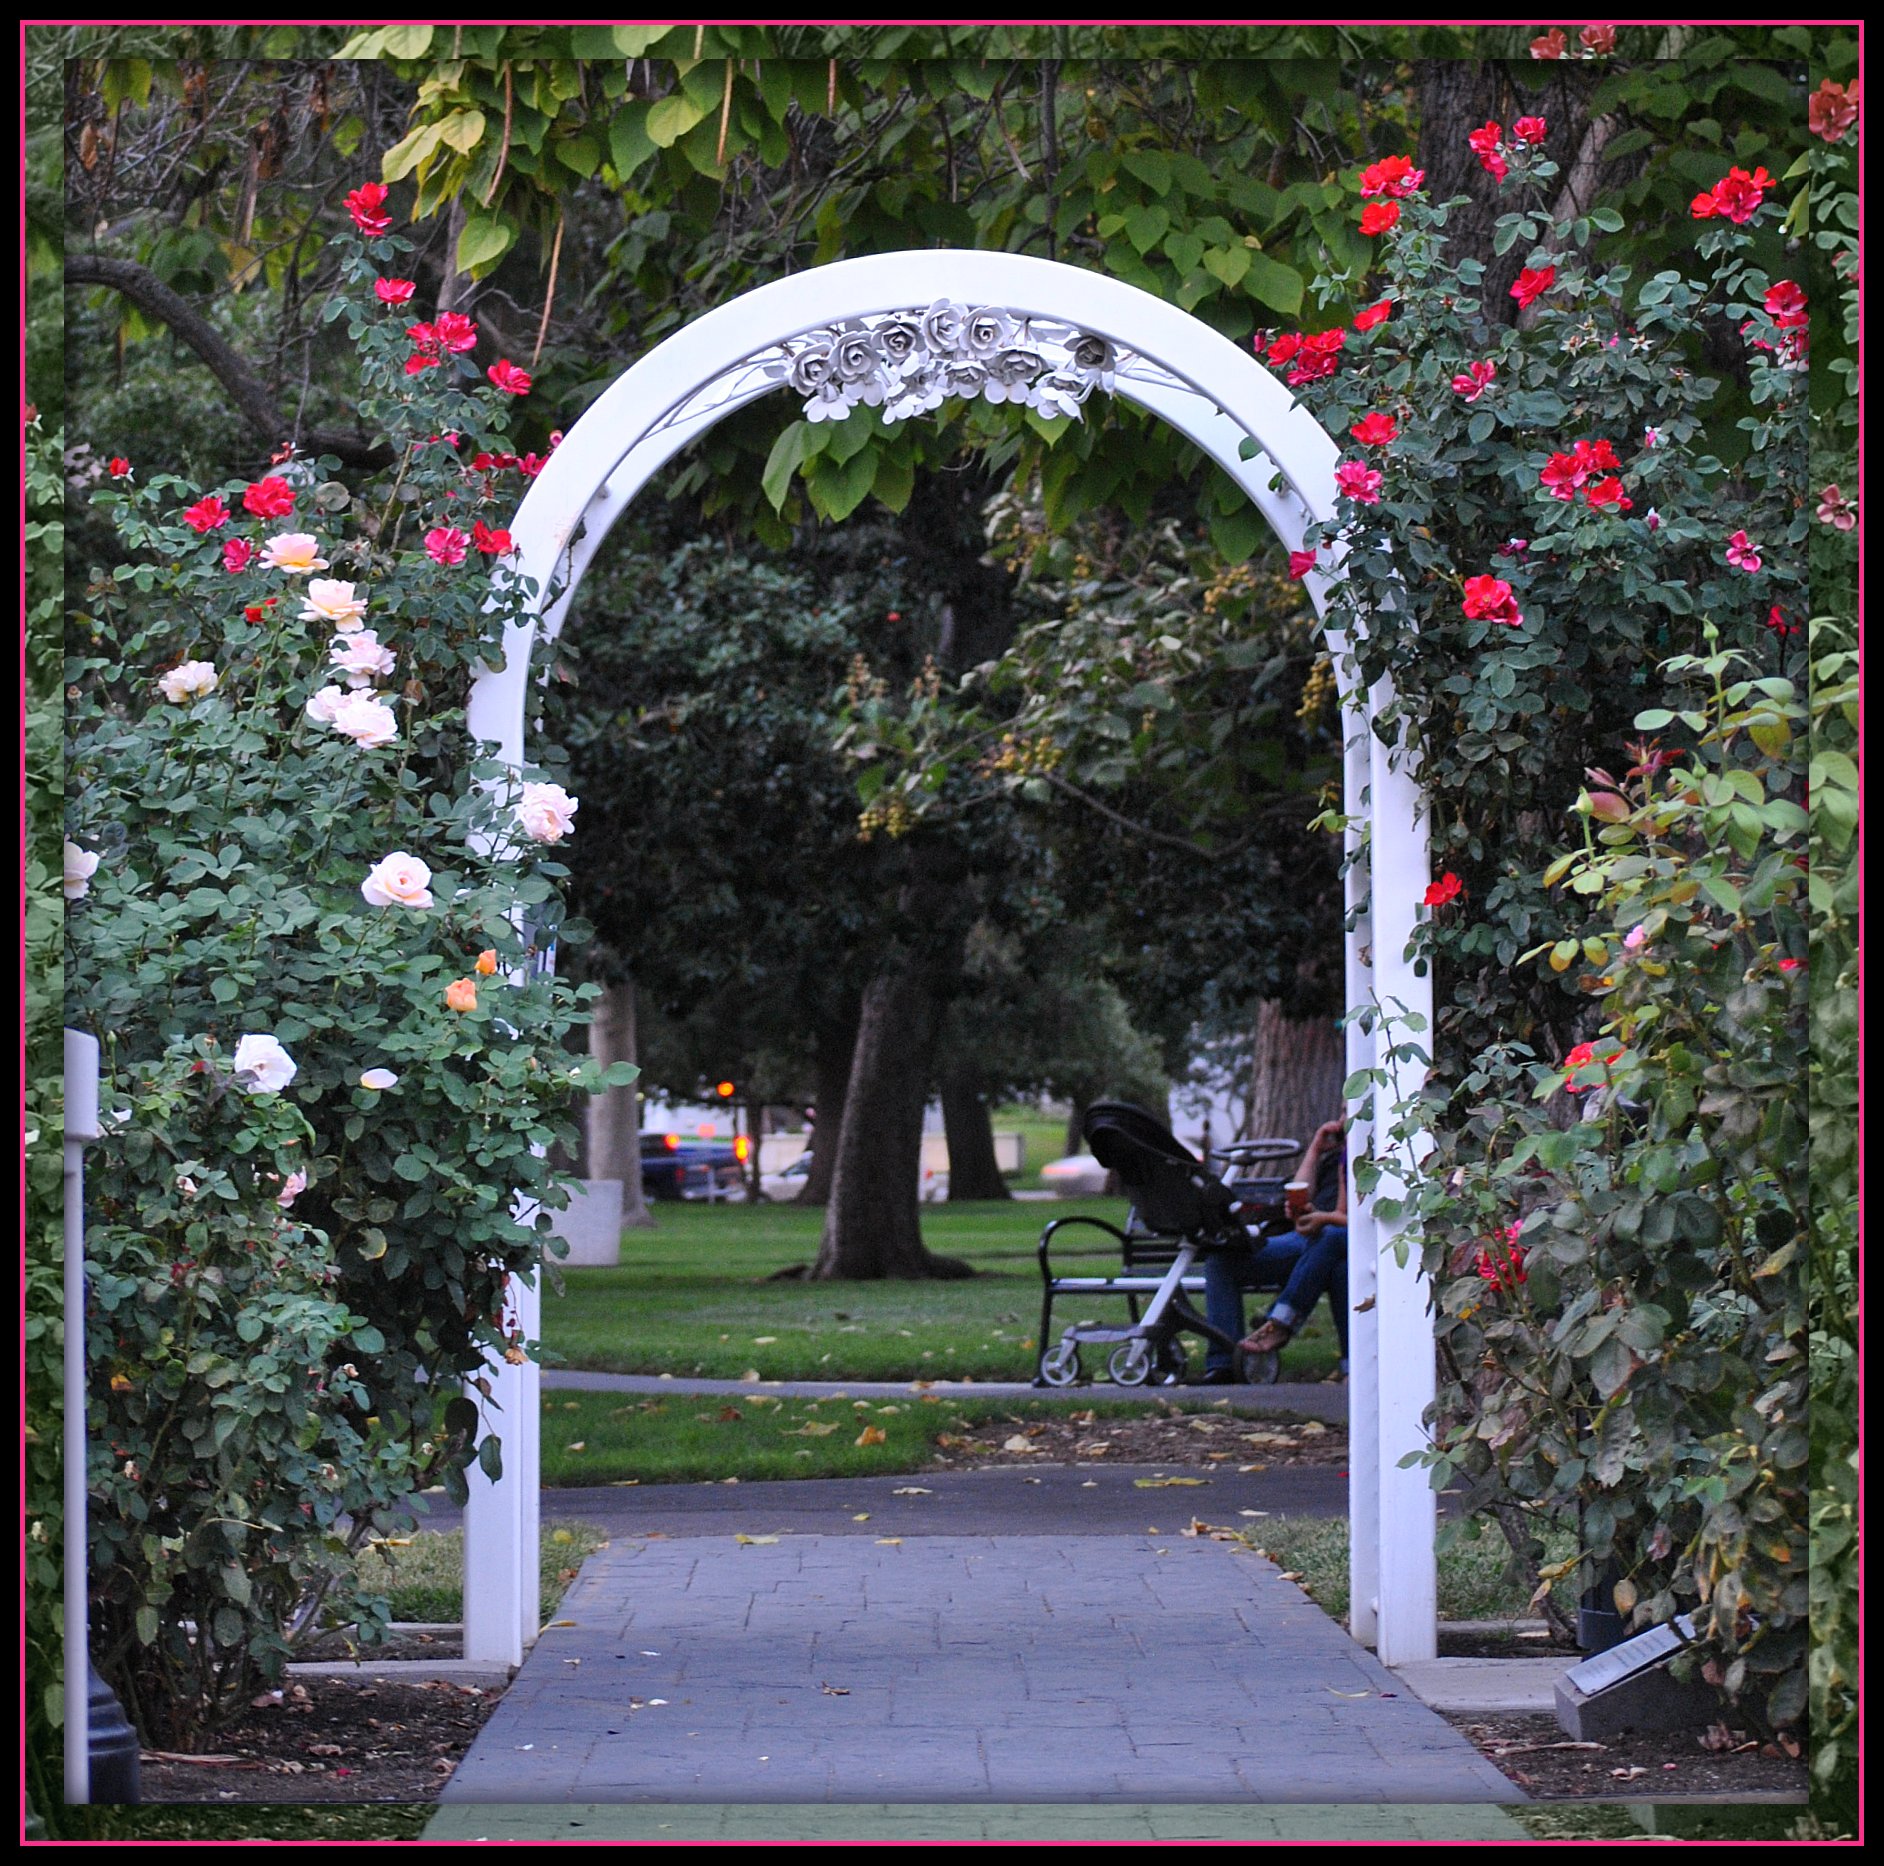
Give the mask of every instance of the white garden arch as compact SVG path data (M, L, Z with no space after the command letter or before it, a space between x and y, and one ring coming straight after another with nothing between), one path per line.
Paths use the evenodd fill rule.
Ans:
M1076 400L1095 386L1139 404L1185 434L1241 485L1286 548L1300 549L1307 525L1335 515L1337 446L1289 390L1246 352L1188 313L1122 281L1067 265L1001 252L919 250L847 260L763 285L698 318L630 367L580 418L535 481L512 524L518 572L544 593L538 615L506 629L504 665L479 672L468 700L468 726L515 768L523 762L534 644L557 635L585 570L615 522L665 462L731 412L784 386L811 393L811 418L839 418L858 398L915 413L944 393L987 393L977 356L1017 383ZM1422 1413L1434 1394L1434 1338L1415 1256L1400 1266L1392 1253L1398 1228L1350 1191L1351 1631L1391 1665L1436 1655L1435 1502L1425 1468L1400 1462L1423 1443ZM1429 877L1428 837L1418 785L1403 755L1372 729L1388 693L1359 691L1332 638L1345 715L1344 799L1349 853L1345 985L1349 1006L1381 1005L1431 1022L1431 982L1405 956ZM465 1656L517 1664L535 1627L539 1487L538 1370L495 1362L487 1418L504 1440L504 1477L493 1483L472 1467L466 1543ZM908 330L941 302L992 314L975 332L931 323L928 383L896 373ZM1395 1066L1385 1031L1348 1021L1348 1071ZM1387 1146L1380 1195L1391 1195L1410 1160L1407 1142ZM537 1333L538 1293L520 1283L513 1293L525 1332ZM845 372L815 355L857 338ZM1381 1109L1417 1085L1404 1065ZM1312 573L1308 591L1321 611L1327 589ZM1354 1152L1368 1139L1356 1104ZM955 375L933 364L944 353L957 359ZM1246 436L1261 450L1242 459Z

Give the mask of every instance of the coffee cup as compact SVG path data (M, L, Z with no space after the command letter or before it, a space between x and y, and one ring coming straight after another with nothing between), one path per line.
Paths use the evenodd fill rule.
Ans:
M1310 1200L1311 1188L1308 1182L1290 1182L1285 1187L1285 1204L1288 1215L1292 1218L1300 1217L1310 1209Z

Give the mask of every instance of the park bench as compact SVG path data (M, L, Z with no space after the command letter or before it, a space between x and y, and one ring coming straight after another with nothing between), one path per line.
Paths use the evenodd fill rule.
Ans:
M1049 1387L1069 1385L1080 1376L1077 1347L1069 1341L1055 1342L1050 1335L1055 1302L1064 1297L1122 1298L1132 1326L1166 1286L1188 1242L1182 1235L1146 1228L1134 1206L1124 1228L1090 1215L1072 1215L1047 1222L1036 1249L1042 1281L1042 1304L1034 1385ZM1201 1267L1187 1267L1168 1294L1167 1314L1176 1326L1176 1335L1162 1343L1145 1367L1143 1355L1131 1355L1125 1343L1109 1357L1109 1373L1119 1384L1176 1384L1188 1374L1188 1355L1181 1335L1196 1334L1207 1340L1215 1333L1191 1298L1202 1296L1205 1285ZM1279 1179L1234 1180L1228 1189L1259 1215L1258 1224L1286 1225ZM1101 1274L1056 1272L1052 1259L1056 1238L1080 1230L1081 1256L1118 1252L1118 1268ZM1250 1142L1214 1155L1246 1170L1252 1161L1268 1162L1297 1149L1294 1142ZM1237 1350L1235 1358L1242 1381L1269 1385L1280 1378L1280 1354L1248 1356ZM1105 1243L1084 1235L1097 1231Z

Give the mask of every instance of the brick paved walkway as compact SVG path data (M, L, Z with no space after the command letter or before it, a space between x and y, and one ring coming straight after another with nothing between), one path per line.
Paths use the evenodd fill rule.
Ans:
M1485 1804L1522 1799L1518 1790L1263 1560L1212 1540L1165 1536L909 1536L892 1546L853 1533L743 1545L727 1536L619 1540L590 1560L549 1628L449 1784L432 1838L520 1831L470 1804L700 1804L1135 1804ZM1184 1504L1152 1491L1175 1531L1189 1516Z

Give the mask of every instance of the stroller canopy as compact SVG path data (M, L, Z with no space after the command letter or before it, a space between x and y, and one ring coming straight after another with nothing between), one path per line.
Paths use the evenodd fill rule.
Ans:
M1230 1216L1235 1197L1162 1123L1138 1105L1117 1101L1094 1102L1084 1116L1081 1129L1093 1157L1115 1174L1143 1223L1155 1231L1201 1240L1239 1231Z

